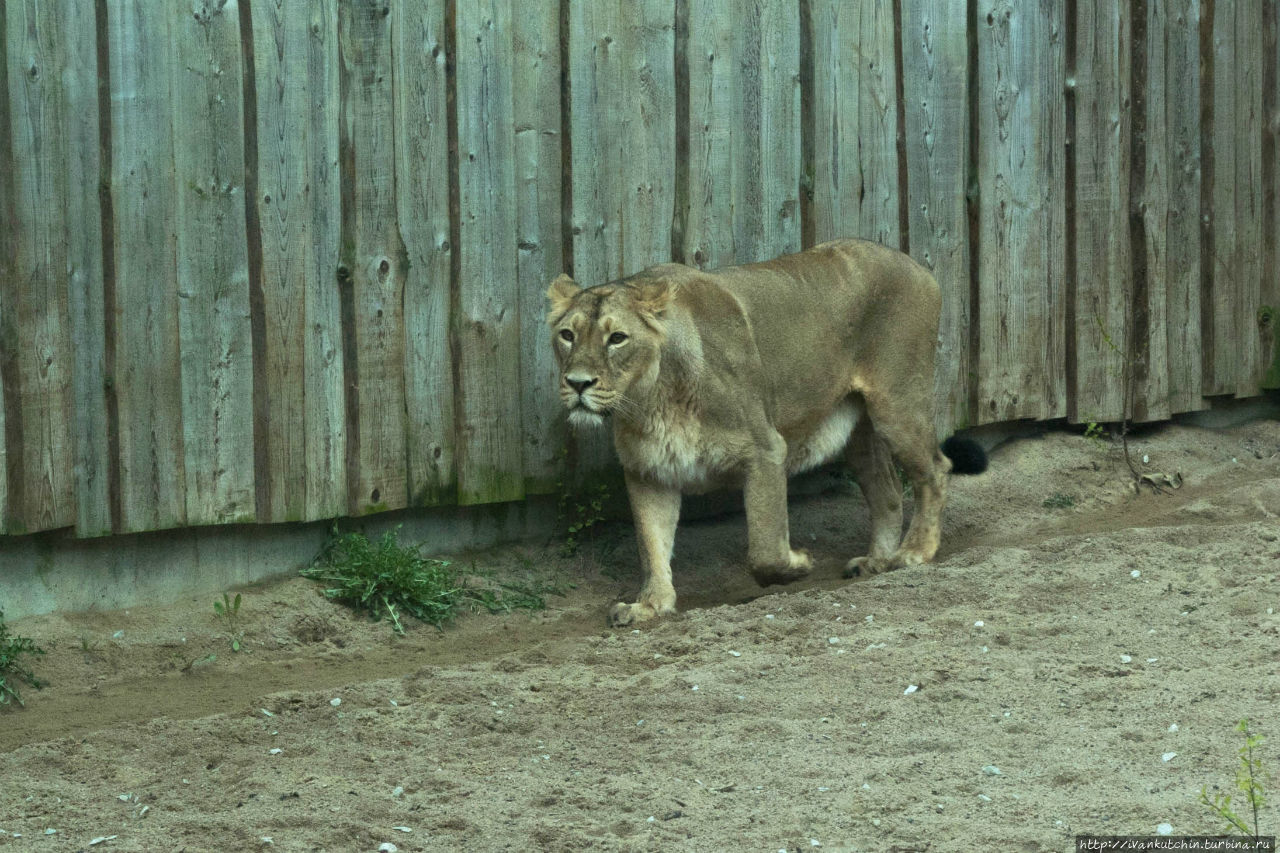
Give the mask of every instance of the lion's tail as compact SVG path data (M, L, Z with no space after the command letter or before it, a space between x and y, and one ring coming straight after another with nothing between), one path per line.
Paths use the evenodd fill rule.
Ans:
M945 440L941 446L941 451L952 461L952 473L967 475L973 475L980 474L988 468L988 457L982 446L974 440L953 435Z

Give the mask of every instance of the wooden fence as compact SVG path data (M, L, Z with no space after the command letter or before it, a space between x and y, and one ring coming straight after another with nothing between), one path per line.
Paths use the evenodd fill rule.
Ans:
M238 0L0 0L0 519L7 534L71 527L80 536L212 524L309 520L416 505L505 501L556 488L567 446L543 324L545 284L562 269L595 284L671 258L706 267L765 258L842 234L897 244L934 269L946 293L937 392L942 427L1016 419L1149 420L1203 407L1209 395L1250 396L1280 384L1277 356L1277 17L1275 0L892 0Z

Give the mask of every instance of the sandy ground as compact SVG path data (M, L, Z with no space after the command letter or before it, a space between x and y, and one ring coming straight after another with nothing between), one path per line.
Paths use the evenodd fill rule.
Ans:
M791 851L1067 851L1075 834L1209 833L1220 829L1198 794L1232 786L1242 716L1269 737L1262 758L1280 770L1280 425L1264 421L1217 433L1172 425L1131 438L1133 458L1149 473L1182 475L1181 489L1135 493L1118 449L1062 431L1008 443L995 452L988 475L954 479L938 563L852 583L839 578L844 560L865 549L865 511L855 487L835 477L824 494L792 500L792 535L819 559L812 579L784 590L760 591L743 571L744 521L739 515L681 526L675 566L683 613L635 630L605 628L607 603L636 591L638 568L630 530L619 524L568 560L551 548L504 549L473 557L483 570L551 576L567 586L542 614L470 615L442 632L418 625L403 639L322 599L311 582L295 579L243 589L244 650L235 654L207 599L149 610L35 617L10 625L49 650L36 664L51 686L27 693L27 708L0 713L0 849L158 851L426 850ZM1280 831L1280 809L1272 803L1261 817L1264 831Z

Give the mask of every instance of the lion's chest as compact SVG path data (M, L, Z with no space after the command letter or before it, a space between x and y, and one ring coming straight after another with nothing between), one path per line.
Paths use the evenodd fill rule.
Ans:
M643 433L620 434L616 435L616 448L624 468L669 487L695 493L727 485L733 468L731 454L709 439L701 425L695 421L678 419L669 421L654 420Z

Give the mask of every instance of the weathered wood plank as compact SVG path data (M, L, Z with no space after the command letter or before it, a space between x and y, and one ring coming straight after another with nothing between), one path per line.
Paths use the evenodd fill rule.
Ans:
M340 141L342 201L341 249L338 276L343 293L344 348L346 361L349 513L356 515L407 505L404 301L407 257L396 219L392 29L396 21L385 2L353 0L339 5L340 88L342 95Z
M1149 27L1152 40L1165 33L1166 54L1163 69L1163 88L1168 197L1164 224L1156 223L1150 230L1163 228L1166 247L1162 278L1166 299L1169 404L1171 413L1203 409L1202 386L1201 291L1202 265L1209 260L1201 258L1201 147L1200 0L1168 0L1165 26L1159 34ZM1150 128L1147 135L1148 146L1155 140Z
M1163 419L1174 413L1203 408L1200 392L1200 242L1199 238L1200 148L1199 0L1151 0L1147 5L1145 49L1147 59L1146 90L1139 93L1145 113L1145 172L1142 198L1137 200L1143 220L1149 293L1162 295L1163 317L1152 304L1146 382L1136 388L1134 418L1139 421Z
M1130 105L1130 25L1128 8L1083 1L1076 6L1075 131L1072 147L1075 163L1076 280L1067 284L1075 289L1075 387L1068 390L1068 419L1074 422L1115 422L1128 418L1127 342L1129 333L1132 260L1129 235Z
M969 396L970 253L967 202L969 160L968 127L966 8L949 0L904 0L902 7L904 71L904 136L909 178L907 202L911 255L935 274L943 294L934 398L937 402L937 428L941 434L970 423Z
M74 189L67 184L68 149L66 129L76 103L63 86L61 73L73 59L58 9L29 1L6 4L8 81L9 115L13 163L15 250L7 286L12 290L8 301L16 336L8 340L19 386L17 410L8 414L21 420L22 504L11 508L11 517L26 533L66 526L74 522L73 438L71 433L73 368L68 297L68 257L66 241L67 196Z
M116 397L119 425L120 533L182 526L186 518L186 474L184 462L177 289L175 285L177 200L174 180L172 75L158 71L170 68L169 14L125 0L108 0L107 13L111 81L112 129L111 185L115 227L112 237L116 287L115 326L116 375L106 377Z
M16 342L16 312L10 283L16 281L13 268L13 260L17 250L15 229L8 225L9 211L15 210L14 172L9 110L7 14L0 14L0 211L6 217L0 231L0 534L10 533L21 525L11 523L9 506L20 502L20 484L16 494L11 491L9 482L11 474L20 482L20 471L10 471L9 455L20 453L14 426L19 423L11 415L6 420L6 410L15 409L19 383L16 378L10 342Z
M569 61L573 188L573 265L575 277L585 286L615 279L671 258L671 230L674 199L674 14L672 4L663 0L605 0L601 2L569 4Z
M1237 270L1234 321L1239 339L1238 362L1231 390L1239 397L1258 396L1265 367L1262 360L1262 330L1259 325L1259 312L1262 306L1263 278L1263 216L1264 194L1262 163L1263 123L1271 120L1262 110L1263 38L1262 0L1235 0L1234 7L1235 60L1231 69L1234 79L1236 118L1234 137L1234 225L1235 241L1230 250L1234 258L1233 265ZM1266 290L1271 291L1273 283L1267 283ZM1222 11L1229 7L1222 3Z
M560 14L559 3L545 3L523 10L514 20L515 50L514 81L515 160L519 301L520 376L525 490L530 493L555 492L566 440L563 408L556 393L557 369L545 322L545 291L550 281L564 270L562 214L562 188Z
M519 297L517 276L516 217L511 201L515 194L512 82L514 47L511 7L497 0L475 0L457 7L457 112L461 256L458 307L457 463L459 504L470 504L522 498L523 494L519 359Z
M260 519L279 522L333 517L346 509L345 427L340 310L333 278L338 261L340 199L336 168L338 131L337 28L336 1L303 3L298 0L272 0L253 4L253 39L257 117L257 215L261 233L264 349L261 354L265 392L259 395L267 408L256 416L265 419L268 467L257 476L269 478L269 507L258 507Z
M980 246L979 283L978 422L994 422L1023 418L1047 418L1065 415L1065 332L1063 271L1065 256L1064 156L1061 143L1065 130L1063 24L1058 4L1020 5L983 1L977 11L978 99L977 178L982 191L978 221Z
M1212 8L1212 120L1210 157L1212 181L1209 190L1212 208L1207 212L1212 232L1209 254L1212 298L1201 304L1205 322L1203 394L1220 395L1234 392L1240 365L1241 334L1237 326L1236 304L1242 272L1240 255L1237 251L1235 165L1238 104L1234 66L1238 63L1236 48L1234 3L1213 3Z
M1264 180L1269 179L1269 186L1264 188L1266 204L1263 227L1264 263L1260 313L1262 389L1280 389L1280 91L1280 19L1280 7L1275 0L1267 0L1264 4L1264 37L1263 115L1272 117L1270 123L1264 123L1263 153L1264 163Z
M572 274L585 287L635 273L652 264L670 260L675 178L674 7L665 0L603 0L593 3L569 3L568 20L570 163L573 177L571 197ZM577 434L575 456L578 475L605 467L613 456L612 441L605 430Z
M446 64L446 2L434 0L426 3L406 3L401 10L396 36L397 208L409 264L405 285L407 441L409 497L414 506L454 503L456 494L454 368L450 339L451 317L451 260L454 247L450 246L448 128Z
M85 537L109 534L111 527L109 483L111 467L105 377L105 307L101 205L102 173L98 89L98 39L94 7L76 0L65 0L58 11L70 59L63 73L63 89L71 101L64 124L68 150L66 220L62 223L67 244L70 329L73 362L72 375L76 534Z
M244 191L243 84L238 3L200 5L192 12L176 14L170 25L174 152L177 187L177 274L186 486L186 523L191 524L249 523L255 520L252 344L249 307L249 281Z
M799 248L800 127L799 122L799 19L795 9L756 0L691 0L688 6L688 35L686 54L689 71L689 189L682 248L686 263L708 268L767 259Z
M895 36L891 3L848 3L841 0L813 0L811 7L813 40L812 49L815 80L813 99L814 151L813 203L816 242L839 237L860 237L897 247L901 241L899 212L898 118L894 55Z

